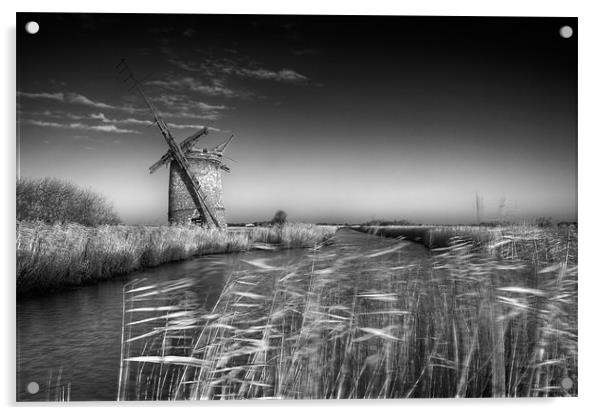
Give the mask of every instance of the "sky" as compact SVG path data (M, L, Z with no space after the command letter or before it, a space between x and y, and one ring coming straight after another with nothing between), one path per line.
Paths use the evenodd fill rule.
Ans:
M115 65L125 58L178 141L207 125L211 131L199 144L211 148L235 134L226 154L231 173L223 175L224 203L229 223L266 220L282 208L292 221L354 223L375 219L404 219L417 223L475 223L477 194L483 201L483 220L525 220L547 215L556 220L577 220L577 20L573 18L518 18L206 15L65 14L17 14L17 71L18 175L22 177L53 177L66 179L107 196L125 223L155 224L167 222L168 169L149 174L148 168L164 154L168 147L139 95L122 82ZM33 36L23 29L27 21L38 21L41 30ZM558 30L566 24L573 28L572 38L562 38Z

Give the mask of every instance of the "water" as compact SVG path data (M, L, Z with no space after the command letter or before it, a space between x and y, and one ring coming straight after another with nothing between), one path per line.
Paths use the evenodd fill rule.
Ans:
M257 251L241 254L213 255L165 265L131 274L125 278L32 298L19 299L17 306L17 399L21 401L51 401L58 400L70 393L70 400L116 400L118 383L122 316L122 291L124 284L135 279L146 278L149 282L157 283L189 277L193 277L196 282L195 288L206 308L211 308L217 299L230 272L249 266L239 260L270 257L270 263L284 265L295 261L306 252L298 250L271 252ZM29 393L28 386L35 392L33 381L40 387L38 393Z

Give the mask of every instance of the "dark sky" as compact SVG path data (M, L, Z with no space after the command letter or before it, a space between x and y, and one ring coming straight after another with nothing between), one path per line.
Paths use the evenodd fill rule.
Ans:
M224 196L229 222L268 219L278 209L284 209L292 220L354 222L378 218L404 218L419 223L469 223L475 221L475 194L483 195L486 219L528 219L543 215L575 221L577 210L577 18L505 18L162 15L109 14L17 14L17 29L20 176L64 178L106 194L127 223L161 223L167 220L167 169L149 175L148 169L168 148L140 98L121 83L115 67L122 57L126 58L179 140L208 124L213 130L203 141L209 148L236 134L227 154L232 173L224 176ZM38 35L24 33L25 22L33 20L41 24ZM567 40L558 34L561 26L570 24L575 34Z

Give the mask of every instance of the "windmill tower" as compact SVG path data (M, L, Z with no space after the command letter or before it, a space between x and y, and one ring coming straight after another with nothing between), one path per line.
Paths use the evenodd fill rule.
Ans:
M221 229L226 226L225 209L223 205L221 171L229 172L230 168L223 163L223 154L233 138L233 135L225 142L210 150L198 148L195 145L202 136L207 134L207 129L203 128L197 133L183 141L180 146L189 165L191 173L195 176L200 186L201 191L206 195L212 206L214 215ZM173 159L169 151L149 169L152 174L162 166L169 163L168 217L170 223L182 224L189 223L203 223L204 220L196 205L193 197L186 186L186 173Z
M160 167L169 163L170 167L169 194L169 204L168 215L170 223L194 223L222 229L226 227L225 211L222 198L221 170L229 172L229 168L222 162L223 154L233 137L209 151L205 149L199 149L194 146L201 137L208 134L206 126L181 142L177 143L167 126L143 91L140 83L134 76L124 59L117 66L119 73L127 75L125 81L131 81L142 97L153 115L155 123L160 130L170 149L150 169L151 174Z

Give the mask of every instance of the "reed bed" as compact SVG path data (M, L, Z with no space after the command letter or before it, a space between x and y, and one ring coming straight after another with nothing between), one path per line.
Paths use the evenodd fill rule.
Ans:
M298 223L294 224L286 224L282 226L262 227L251 228L251 239L256 242L278 245L287 248L304 248L313 247L318 243L324 242L334 234L338 228L335 226L319 226L311 224Z
M474 245L482 245L498 239L504 233L501 228L473 226L399 226L392 225L388 226L359 226L357 230L375 235L396 238L402 238L419 243L430 249L449 247L451 242L451 238L468 240L472 241ZM522 230L514 229L509 229L506 233L515 235L523 233Z
M473 242L457 237L425 259L413 259L407 240L390 241L387 246L364 250L348 247L324 247L310 252L299 263L285 267L270 266L269 259L250 261L253 271L233 272L213 309L205 311L184 300L186 291L171 285L159 287L138 282L124 291L124 336L119 399L211 399L505 397L577 396L577 290L576 235L543 234L524 229L518 234L491 241L485 251L474 250Z
M246 251L253 248L256 243L269 243L288 248L314 245L322 242L335 232L336 228L302 224L289 224L278 227L239 232L230 232L191 226L112 226L86 227L78 224L50 225L39 222L34 223L18 222L17 227L17 293L38 292L61 287L96 282L127 274L139 269L188 258L197 255Z
M553 252L564 248L564 243L569 243L571 248L568 254L572 255L571 260L577 262L577 230L569 227L557 230L550 228L543 228L527 224L517 224L513 225L489 227L485 226L360 226L354 229L370 234L392 238L399 238L419 243L430 249L436 249L449 247L459 241L469 242L473 250L494 254L496 252L504 256L525 259L530 259L532 255L543 256L542 261L548 261Z

